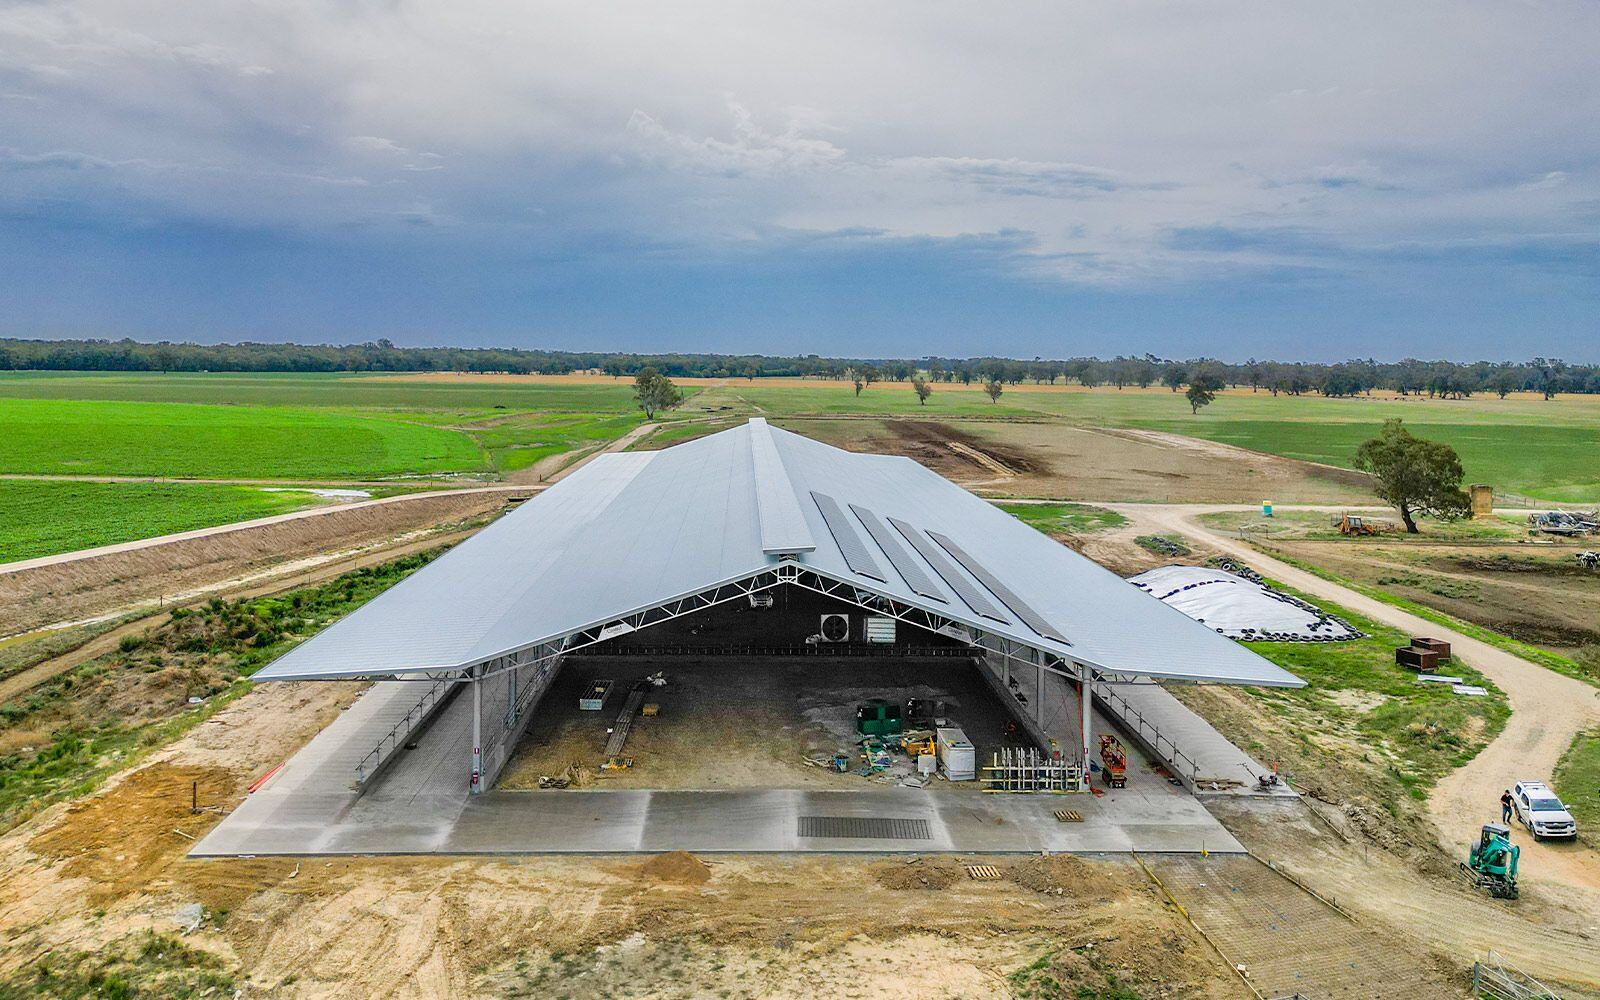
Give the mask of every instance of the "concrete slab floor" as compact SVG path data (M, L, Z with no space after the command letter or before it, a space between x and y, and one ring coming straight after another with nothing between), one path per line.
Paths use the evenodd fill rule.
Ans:
M379 684L295 755L275 778L245 800L190 852L192 857L265 855L578 853L655 852L679 849L706 852L1126 852L1238 852L1243 848L1197 800L1158 773L1130 746L1129 787L1097 794L1013 795L984 793L974 784L937 781L923 789L879 785L847 774L826 787L642 788L526 791L497 789L473 798L465 788L471 749L470 698L456 698L389 768L360 793L351 784L353 763L386 729L395 706L420 693L414 685ZM804 836L801 828L838 820L868 820L847 832L866 836ZM1064 808L1082 813L1082 822L1060 822L1054 814ZM1109 729L1108 719L1096 717L1095 731Z

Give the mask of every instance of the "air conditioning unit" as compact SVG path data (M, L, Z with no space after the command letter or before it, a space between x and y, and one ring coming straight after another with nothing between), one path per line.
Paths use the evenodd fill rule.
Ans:
M821 616L819 632L822 641L836 643L849 641L851 633L850 618L845 614L825 614Z

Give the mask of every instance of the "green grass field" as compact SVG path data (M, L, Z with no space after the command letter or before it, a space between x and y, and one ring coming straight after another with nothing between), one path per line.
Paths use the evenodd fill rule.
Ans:
M1047 534L1061 533L1076 534L1088 533L1118 527L1127 523L1127 518L1117 512L1091 505L1078 503L1056 504L998 504L1000 508L1032 527Z
M424 488L427 477L465 474L490 479L534 466L549 456L586 451L620 437L641 423L629 383L521 383L492 379L425 383L389 375L167 375L119 373L14 373L0 373L0 471L23 475L125 476L325 482L384 480ZM304 494L272 494L245 487L198 485L167 489L151 484L66 484L12 480L0 489L0 563L262 516L308 505Z
M1499 492L1556 502L1582 502L1600 500L1600 423L1584 425L1541 424L1415 423L1407 421L1408 429L1418 437L1445 442L1457 450L1470 481L1491 483ZM1361 442L1378 433L1379 422L1336 422L1211 420L1208 415L1189 420L1137 422L1139 426L1198 437L1293 458L1351 468L1353 455Z
M0 372L0 471L27 475L111 475L338 482L467 474L489 478L528 469L549 456L585 450L616 438L642 423L628 379L534 379L346 373L304 374ZM1229 391L1199 415L1191 415L1181 394L1160 391L1009 386L996 404L975 387L939 384L925 407L905 383L876 383L857 396L849 384L829 381L727 380L683 384L689 398L645 447L696 436L710 426L681 419L710 417L721 427L760 413L774 418L872 416L952 420L1130 426L1190 435L1295 458L1349 467L1355 448L1387 416L1403 416L1416 433L1452 444L1462 455L1469 480L1490 482L1502 498L1518 494L1541 501L1600 502L1600 399L1571 397L1549 402L1527 397L1454 401L1392 398L1328 399ZM189 509L158 516L145 498L130 489L125 506L137 515L119 526L116 501L95 521L89 507L23 507L20 492L0 493L0 522L32 521L33 540L12 537L9 543L35 554L78 538L117 539L225 520L230 508L249 518L276 506L259 496L218 492ZM1056 521L1045 530L1082 530L1090 526Z
M404 422L303 408L218 406L89 401L0 399L0 469L13 473L129 475L235 478L361 478L488 469L488 458L471 438L456 432Z
M1579 734L1558 763L1552 780L1554 788L1579 824L1580 836L1589 844L1600 844L1600 729Z
M0 480L0 563L10 562L284 513L310 506L315 501L308 493L267 491L247 486L177 483L106 483L55 481Z
M623 379L602 383L509 382L491 378L421 381L405 376L359 373L176 373L172 374L109 372L102 373L0 372L0 397L23 398L366 409L441 415L456 419L488 415L498 408L512 411L629 413L635 409L631 381Z

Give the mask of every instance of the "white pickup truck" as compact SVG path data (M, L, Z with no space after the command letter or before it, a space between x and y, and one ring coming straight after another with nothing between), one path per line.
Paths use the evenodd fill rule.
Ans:
M1533 835L1536 841L1548 838L1575 838L1577 832L1575 819L1556 795L1544 782L1530 781L1519 781L1512 790L1513 807L1516 817Z

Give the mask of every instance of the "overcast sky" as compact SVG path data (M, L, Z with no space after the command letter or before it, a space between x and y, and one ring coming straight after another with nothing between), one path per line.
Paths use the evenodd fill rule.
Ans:
M1600 358L1600 2L1388 3L545 3L486 0L181 0L0 0L0 334L345 341L387 336L400 343L905 355L1157 353L1170 356Z

